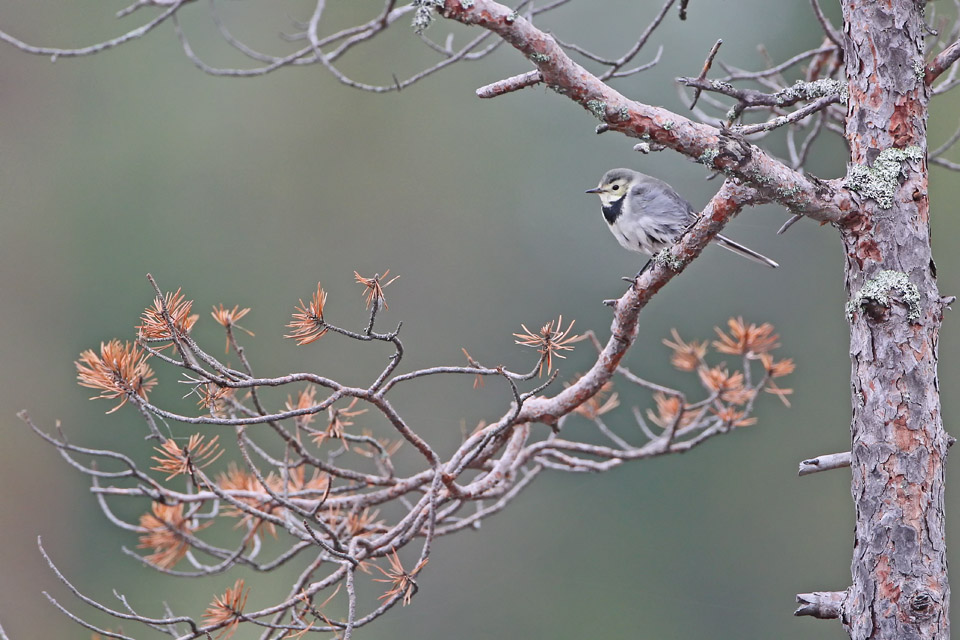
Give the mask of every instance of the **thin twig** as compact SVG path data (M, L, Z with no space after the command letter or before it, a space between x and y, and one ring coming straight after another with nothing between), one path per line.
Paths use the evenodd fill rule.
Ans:
M818 0L810 0L814 12L826 35L838 48L843 49L843 39L826 17L821 8Z
M707 78L706 77L712 65L714 59L717 54L722 43L722 39L718 39L712 47L706 58L701 71L697 79L700 83ZM696 105L703 88L701 84L695 87L694 96L689 108L692 110Z

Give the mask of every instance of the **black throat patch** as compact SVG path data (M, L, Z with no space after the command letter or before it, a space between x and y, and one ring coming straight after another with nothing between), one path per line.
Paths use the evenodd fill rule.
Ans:
M624 194L624 196L608 205L602 205L602 212L604 217L609 225L612 225L618 218L621 215L624 201L626 197Z

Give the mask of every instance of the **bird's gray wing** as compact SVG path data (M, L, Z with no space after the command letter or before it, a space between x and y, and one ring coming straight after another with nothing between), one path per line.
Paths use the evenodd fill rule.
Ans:
M653 217L664 223L674 226L686 226L695 221L697 214L690 203L665 182L648 176L633 185L630 195L632 201L641 202L645 215Z

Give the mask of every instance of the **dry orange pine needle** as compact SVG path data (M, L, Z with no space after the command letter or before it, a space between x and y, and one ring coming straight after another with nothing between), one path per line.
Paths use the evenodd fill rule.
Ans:
M183 515L184 504L167 505L157 502L152 502L152 513L143 514L140 518L140 526L147 531L140 536L138 548L150 548L154 552L146 557L146 560L161 568L170 569L186 555L190 547L185 537L204 527L194 527Z
M221 302L220 307L214 306L211 314L215 321L229 331L226 341L225 353L229 352L230 340L229 332L235 328L243 331L252 337L255 335L253 332L237 324L237 321L244 317L252 309L248 308L239 309L239 305L235 305L232 309L226 309Z
M714 347L720 352L735 355L742 355L752 358L757 358L760 354L768 352L780 346L778 342L779 336L774 331L773 325L766 323L759 325L752 324L746 325L741 317L728 319L729 335L725 334L719 327L714 328L720 339L713 342Z
M141 318L142 324L137 327L140 337L146 340L167 340L172 339L171 324L178 337L187 334L198 319L200 315L191 315L193 300L186 300L179 289L174 293L167 292L163 298L156 297L152 306L145 309ZM164 315L164 308L169 319L169 324ZM170 344L161 347L166 348Z
M552 320L542 327L538 334L534 333L521 323L524 333L514 333L516 344L536 348L541 357L538 375L542 375L545 366L548 374L552 371L553 357L564 358L566 357L558 352L574 350L572 344L583 340L585 336L576 334L569 335L576 320L571 321L566 329L562 330L562 315L556 321Z
M700 366L704 364L704 358L707 352L707 341L699 342L695 340L688 343L683 341L676 329L672 329L671 334L674 340L663 339L663 343L673 351L671 358L671 364L677 369L683 371L694 371Z
M402 594L402 606L408 605L417 589L415 577L427 563L429 559L425 558L409 573L404 570L395 549L391 555L386 556L390 565L390 570L385 570L377 565L374 565L386 578L374 578L373 581L389 583L393 585L387 592L378 598L382 600Z
M354 270L354 275L357 282L364 285L367 289L364 293L366 302L366 308L369 309L372 304L381 305L388 310L388 306L385 300L383 289L393 283L399 276L396 276L388 281L381 282L387 278L390 271L388 268L382 276L377 274L372 278L365 278Z
M182 474L191 474L196 469L202 469L216 460L223 452L219 447L217 443L219 436L215 436L208 442L204 443L204 436L197 434L193 434L185 447L181 448L173 439L169 439L160 446L154 448L160 455L151 458L159 464L151 469L169 474L166 480Z
M106 413L112 413L124 405L131 396L138 396L146 401L149 392L157 383L152 369L147 363L149 355L143 353L135 343L123 343L115 338L106 343L101 343L99 355L92 350L83 351L76 363L78 382L81 386L100 390L100 394L91 398L122 399L119 404Z
M239 624L249 593L249 589L244 589L244 579L238 579L233 587L227 588L223 596L216 596L214 600L205 611L202 617L208 625L225 625L215 637L216 640L230 638L235 632Z
M299 304L292 316L293 320L286 326L294 330L291 334L285 335L285 338L295 339L298 345L306 345L320 339L328 330L323 314L327 294L318 282L317 291L313 294L310 304L305 304L301 298Z

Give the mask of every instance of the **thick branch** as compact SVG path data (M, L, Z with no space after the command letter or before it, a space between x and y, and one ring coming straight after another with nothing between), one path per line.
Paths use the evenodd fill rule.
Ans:
M925 83L929 86L945 71L960 58L960 40L957 40L938 54L926 67L924 77Z
M666 109L630 100L607 85L569 57L553 38L507 7L492 0L477 0L470 2L447 0L440 12L446 17L470 25L480 26L496 33L530 60L539 70L547 84L591 112L611 129L630 136L662 144L756 188L765 199L777 202L791 210L823 222L841 222L851 216L856 207L849 194L836 183L817 182L798 172L728 131L697 123Z

